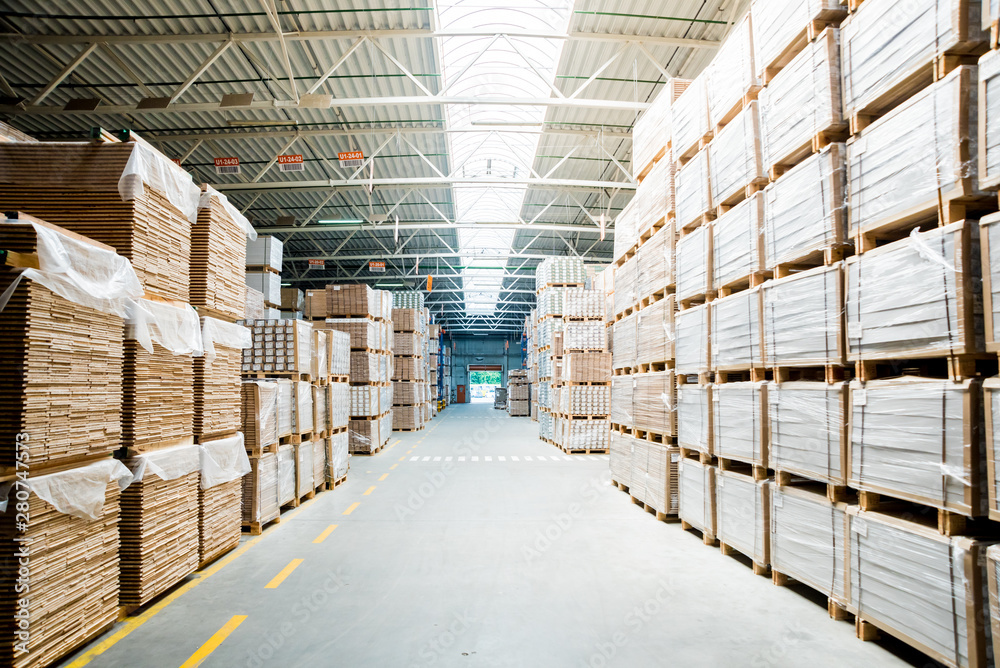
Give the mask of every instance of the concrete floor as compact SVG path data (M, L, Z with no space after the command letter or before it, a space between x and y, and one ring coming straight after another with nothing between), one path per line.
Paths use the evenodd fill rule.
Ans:
M703 545L699 536L655 520L610 484L607 456L567 456L537 439L537 424L482 405L450 406L421 432L393 434L392 446L374 458L354 457L347 484L319 496L241 552L236 558L169 603L121 638L122 624L63 665L180 667L237 614L247 618L199 664L206 667L263 666L543 666L547 667L656 666L883 666L928 665L928 661L893 642L863 643L854 637L852 624L830 620L821 601L796 588L775 588L768 578L754 576L747 564ZM264 588L295 558L303 561L276 588ZM333 523L338 527L320 543L313 542Z

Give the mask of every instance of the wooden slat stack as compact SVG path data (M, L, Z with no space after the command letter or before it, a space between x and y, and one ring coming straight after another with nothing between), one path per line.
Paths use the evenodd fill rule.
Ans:
M243 478L216 485L208 489L199 489L199 511L198 515L199 533L199 564L204 565L238 546L241 534Z
M194 359L194 382L193 399L194 409L193 426L195 438L200 442L234 434L240 427L242 348L231 346L238 340L229 340L227 330L231 330L237 326L206 317L202 321L205 327L215 327L227 334L227 339L213 341L214 357L210 362L207 355Z
M135 452L143 452L193 441L194 397L193 393L194 373L192 357L184 355L175 355L154 342L154 353L150 354L134 340L126 340L123 385L122 424L122 444Z
M203 203L209 204L199 209L197 222L191 227L190 303L205 314L229 321L244 318L246 295L245 271L246 253L246 234L241 221L235 220L226 209L218 193L207 194L208 186L203 185Z

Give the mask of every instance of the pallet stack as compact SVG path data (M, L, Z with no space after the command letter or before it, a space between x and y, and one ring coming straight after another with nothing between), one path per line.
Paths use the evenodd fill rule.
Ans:
M429 327L428 349L429 353L429 379L431 416L435 417L439 411L443 409L443 360L441 340L441 325L431 323Z
M334 330L326 330L326 348L330 374L328 383L322 390L325 401L327 417L327 435L325 441L325 471L323 475L327 488L331 490L345 481L349 467L348 430L349 420L351 345L350 335L345 332Z
M393 337L392 349L393 357L392 391L393 411L393 431L417 431L424 428L427 408L427 359L425 355L428 325L424 311L422 293L416 292L397 293L392 294L395 306L392 311Z
M255 239L248 240L246 246L246 263L245 282L247 286L263 294L266 313L262 318L269 319L284 319L281 313L282 296L281 287L281 274L283 262L283 246L281 240L275 237L265 236L260 236Z
M529 416L530 383L526 369L508 370L507 384L505 395L505 405L508 415L512 417L525 417Z

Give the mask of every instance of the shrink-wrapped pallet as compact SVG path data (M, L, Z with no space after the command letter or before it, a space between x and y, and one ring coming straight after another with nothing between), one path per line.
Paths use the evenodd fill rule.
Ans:
M712 397L713 389L711 385L685 385L677 386L676 399L677 440L679 447L707 454L713 454L713 424Z
M844 159L845 148L843 144L835 143L802 162L764 190L764 266L769 269L779 264L792 263L809 259L818 259L824 250L837 247L845 242L846 212L846 173Z
M676 226L679 231L696 226L701 223L703 216L714 209L714 204L710 184L709 161L709 152L707 148L698 152L682 167L678 170L675 177L676 213Z
M381 429L382 423L380 419L372 419L351 420L349 424L349 448L351 453L368 454L373 454L380 448L382 441Z
M359 351L351 351L350 381L353 383L375 383L382 382L385 370L383 369L385 356L378 353L365 352Z
M348 334L350 348L359 351L374 351L387 349L387 342L382 339L379 323L367 318L328 318L323 322L316 322L315 325L318 329L338 331Z
M711 62L706 69L706 86L708 98L709 120L712 128L727 124L738 114L746 99L755 97L761 86L754 63L751 34L750 15L748 13L732 27L724 42L715 53Z
M246 243L246 266L253 267L268 267L279 273L282 271L283 259L283 244L279 238L270 236L259 236L255 239L248 239Z
M836 23L847 14L846 7L837 0L754 0L751 4L752 31L755 68L763 83L769 84L775 74L791 61L804 48L809 45L811 27L817 23Z
M328 317L338 318L381 317L381 291L374 290L366 284L338 285L326 286L327 305L326 310ZM389 305L391 311L391 299Z
M676 243L676 293L678 301L704 297L712 291L712 248L713 236L711 223L707 223L681 237Z
M285 379L278 379L276 382L278 387L277 398L277 429L279 438L291 435L294 427L294 394L293 381Z
M986 477L984 484L987 493L988 513L991 520L1000 520L1000 432L1000 386L1000 377L992 377L983 381L983 393L985 437Z
M1000 214L991 214L981 219L980 224L982 283L985 347L986 351L995 352L1000 351L1000 224Z
M324 438L313 441L313 476L314 484L317 488L325 485L326 479L327 461L326 444L328 439Z
M242 317L247 321L259 320L265 318L265 309L263 293L246 285L245 292L245 309Z
M330 485L343 479L348 473L349 465L348 434L346 430L337 434L333 434L326 440L327 454L327 481Z
M842 113L840 75L839 30L830 28L824 31L785 67L760 94L760 122L764 167L767 171L773 166L794 165L814 151L814 137L823 145L828 135L841 132L847 128Z
M967 220L921 233L915 231L907 238L851 258L846 263L848 359L852 361L897 358L913 358L977 353L983 349L982 308L979 292L981 288L978 241L979 227Z
M206 442L200 445L201 481L198 494L199 508L199 563L204 564L237 547L241 536L242 479L251 471L250 461L247 455L242 434L238 432L234 436Z
M313 382L326 382L330 375L329 349L326 332L320 330L314 329L313 334L313 342L312 349L313 353L311 375Z
M633 382L632 399L634 422L634 428L667 437L675 436L677 432L674 392L674 374L672 370L636 374L632 376Z
M406 380L415 381L424 379L424 372L422 360L418 358L396 356L392 358L386 358L393 362L392 381Z
M711 368L715 370L740 370L763 366L763 328L761 324L761 296L762 290L758 287L715 300L710 303L712 327L711 336Z
M408 332L396 331L393 336L393 341L391 349L394 355L421 356L422 350L422 343L419 334L412 332Z
M667 147L670 142L670 107L673 100L669 79L668 85L659 92L650 105L635 122L633 128L634 145L633 154L633 176L638 179L644 179L661 159L667 151Z
M313 409L312 402L313 398L312 387L310 383L303 381L293 381L292 386L293 400L293 413L292 417L293 421L292 429L294 434L301 434L313 431Z
M610 414L610 385L570 385L562 388L561 407L561 413L569 415L606 416Z
M709 135L711 127L709 121L707 89L706 85L707 73L703 73L690 82L671 107L671 127L672 149L675 159L686 158L698 150L700 141Z
M420 332L423 330L422 315L422 309L397 307L393 309L392 316L393 331L398 332ZM399 293L394 293L394 298Z
M610 419L612 423L630 428L635 425L633 398L636 381L634 376L613 376L611 386L611 410Z
M766 282L763 286L763 316L766 365L771 367L833 365L842 364L844 355L844 338L842 313L843 295L842 262L828 267L820 267L781 279Z
M759 192L753 194L748 198L720 216L712 225L712 258L710 264L712 269L711 286L713 290L750 284L750 277L763 271L765 267L764 262L763 224L765 211L764 204L764 194Z
M748 557L759 567L767 567L770 562L770 500L769 491L771 484L768 480L755 481L752 477L731 471L715 471L717 528L717 536L720 542Z
M313 414L313 430L316 435L324 434L329 431L330 426L329 419L329 407L328 386L322 385L312 385L313 398L312 402Z
M615 269L614 311L616 315L623 313L628 309L633 307L638 302L638 256L633 256Z
M587 271L582 258L574 256L553 256L545 259L537 266L535 276L535 288L536 292L548 286L557 285L570 285L585 286L587 275Z
M709 156L711 201L713 206L727 205L742 200L746 195L746 186L766 182L766 173L764 168L761 146L759 103L753 100L724 128L717 134L708 147Z
M675 327L675 369L680 374L696 374L709 372L710 365L711 304L705 304L678 312L674 317ZM618 334L616 331L615 340L617 347L618 341Z
M641 502L645 502L648 479L648 465L649 447L650 443L642 439L637 438L632 440L631 444L631 466L629 492L631 497Z
M566 294L569 289L561 287L547 287L537 296L537 304L538 314L540 319L548 316L553 316L562 317L566 315Z
M609 382L611 378L611 353L599 352L579 352L575 353L567 353L563 359L563 366L560 376L561 382Z
M296 461L295 474L295 480L296 498L300 499L308 493L314 490L315 486L313 478L313 460L314 458L312 441L305 441L295 445L295 457Z
M679 500L678 515L682 521L702 531L706 541L713 541L716 535L716 468L710 465L703 464L696 460L682 457L678 463L678 480Z
M243 373L252 373L310 374L312 369L313 351L313 323L300 320L267 319L240 323L253 329L253 348L243 350Z
M391 293L392 297L392 303L393 309L415 309L420 310L424 309L424 292L417 290L409 290L407 291L394 291ZM394 321L395 323L395 316L393 316Z
M638 318L637 313L623 318L613 325L614 345L613 349L612 368L617 369L628 368L636 366L637 348L637 324ZM539 373L542 373L541 364Z
M981 188L997 188L1000 184L1000 109L1000 51L993 50L982 56L978 63L978 116L977 120L978 166L978 179Z
M770 545L772 571L794 579L827 596L842 605L850 602L848 579L849 575L849 537L847 519L847 504L829 501L823 494L795 487L781 487L774 485L770 488L771 500L771 522Z
M607 450L609 446L610 430L610 424L608 420L583 420L565 419L565 439L562 446L568 450Z
M600 290L583 288L568 288L563 291L563 315L567 318L578 318L599 319L603 317L603 303L604 295ZM398 352L395 354L404 354Z
M984 47L988 37L982 30L979 3L974 0L916 0L902 12L895 0L876 0L863 4L841 24L844 113L848 116L861 112L876 113L888 109L933 82L937 57L946 54L972 53Z
M961 66L931 86L918 93L868 127L848 144L847 154L850 230L852 236L896 225L902 225L933 217L941 206L981 196L977 186L977 176L975 66Z
M636 364L646 364L664 362L674 359L674 331L675 299L673 294L639 311L636 315Z
M713 454L717 457L734 460L768 468L767 399L767 383L762 381L715 384L712 389L712 408Z
M296 498L296 458L294 445L288 444L279 446L278 450L277 467L278 482L277 486L279 507L293 502Z
M638 240L638 223L636 215L637 203L635 197L623 208L615 219L613 247L613 255L616 263L631 250ZM536 291L540 289L539 275L536 268Z
M680 453L678 448L655 442L647 442L647 471L645 499L645 503L658 512L667 515L677 515L679 504L678 481L678 469L680 457Z
M634 437L628 434L624 434L614 429L610 435L610 448L609 463L612 480L626 487L631 484L631 453Z
M314 320L325 319L326 315L326 293L325 289L305 290L303 317L308 320Z
M280 305L281 298L280 275L267 271L261 272L249 271L244 274L245 284L263 294L265 305L276 308Z
M280 505L278 501L278 456L276 452L263 454L259 457L250 458L251 472L243 478L243 500L242 507L243 525L249 525L253 523L263 524L277 517L280 513Z
M933 659L953 668L984 667L992 664L988 617L989 613L985 568L987 543L971 538L943 536L933 527L886 514L861 511L857 506L849 509L850 599L860 621L867 622L915 647Z
M423 427L422 412L422 407L417 405L411 405L409 406L395 406L393 409L393 428L397 430L415 430Z
M847 473L847 384L843 382L830 383L803 381L779 383L770 383L767 390L768 402L769 468L838 486L846 485Z
M592 321L571 321L566 323L564 333L564 349L568 351L603 351L606 345L605 334L606 325L603 321L594 320Z
M857 489L886 495L952 511L965 516L986 515L985 496L981 494L980 464L984 455L980 431L980 380L968 380L960 382L918 377L904 377L890 380L851 381L848 423L850 427L850 466L848 484Z
M637 286L636 293L637 301L643 299L661 291L665 292L675 283L674 270L674 243L673 222L670 221L660 229L637 250Z
M654 165L636 189L635 195L634 218L636 233L639 237L648 237L654 225L672 218L674 213L674 179L675 167L671 150L667 149L665 156ZM633 144L638 148L638 142Z
M241 431L244 435L244 442L247 450L258 456L266 449L277 445L279 439L278 426L278 414L279 382L259 380L244 380L241 386ZM288 426L290 431L290 421Z

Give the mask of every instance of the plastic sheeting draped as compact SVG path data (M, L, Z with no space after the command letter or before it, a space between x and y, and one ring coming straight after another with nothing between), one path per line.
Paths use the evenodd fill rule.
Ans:
M199 445L201 469L201 489L208 489L241 478L252 470L244 445L243 433L237 432L235 436L211 441Z
M27 480L27 487L40 498L55 508L58 512L82 519L96 520L101 517L106 495L107 485L115 480L123 491L132 481L134 476L121 461L114 459L105 459L95 463L65 471L32 477ZM0 496L3 500L0 504L0 512L6 512L8 503L10 490L18 488L20 483L12 482L0 487Z
M126 338L136 340L149 354L154 352L153 341L175 355L185 355L200 356L203 352L201 324L197 312L188 305L175 305L159 301L141 299L130 302L127 320Z
M129 201L143 195L145 185L163 194L192 223L196 222L201 190L193 181L191 175L143 140L135 138L132 151L118 183L118 191L124 201Z
M241 227L248 239L252 241L257 240L257 233L245 216L229 201L228 197L219 192L210 186L206 186L206 190L200 192L198 208L210 208L212 198L217 199L230 217Z
M210 363L216 358L215 344L233 349L241 350L251 348L253 344L251 329L243 326L229 323L210 317L202 317L202 340L206 362Z

